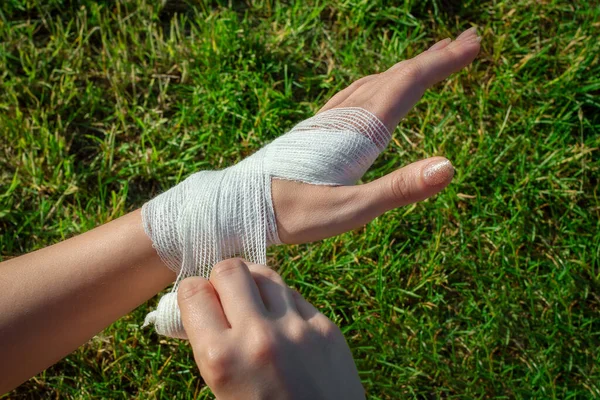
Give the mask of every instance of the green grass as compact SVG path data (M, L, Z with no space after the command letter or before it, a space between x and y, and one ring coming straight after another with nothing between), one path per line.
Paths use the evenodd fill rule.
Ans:
M310 245L277 247L270 250L270 264L344 330L370 398L600 398L600 62L600 7L593 1L495 1L407 0L395 3L381 0L288 1L285 5L267 1L129 1L7 0L0 5L0 259L7 259L73 236L126 213L197 170L230 166L313 113L334 93L365 74L381 71L399 60L414 56L436 41L476 24L483 37L481 54L471 67L431 90L396 130L393 143L363 180L368 181L426 156L446 155L458 169L453 184L432 200L386 214L361 230ZM145 313L156 305L156 299L120 320L59 363L7 395L12 398L209 398L186 342L162 338L139 327Z

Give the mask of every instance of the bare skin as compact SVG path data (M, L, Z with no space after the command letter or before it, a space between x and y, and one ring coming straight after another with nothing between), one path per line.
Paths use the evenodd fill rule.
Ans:
M164 266L152 246L150 239L146 236L141 223L141 212L137 210L123 217L78 236L40 250L0 263L0 340L4 344L0 348L0 393L6 392L59 360L87 341L104 328L122 316L128 313L167 286L175 279L175 274Z
M288 287L277 273L265 266L247 263L238 259L230 259L217 264L212 271L210 281L200 277L189 278L183 281L177 294L183 322L202 376L219 400L238 399L279 399L283 400L306 399L365 399L365 394L351 352L339 328L297 293Z
M61 359L113 322L153 296L172 282L176 276L163 265L142 228L140 210L76 237L29 254L0 263L0 349L0 393L6 392ZM451 182L453 170L448 161L439 156L403 167L371 183L349 187L324 187L280 180L273 180L272 192L280 238L285 243L301 243L315 241L360 227L388 210L422 200L438 193ZM392 130L420 98L426 89L471 63L479 51L479 40L473 29L465 32L454 41L444 40L413 59L398 63L385 72L360 79L334 96L321 111L337 107L362 107L374 113ZM440 163L432 173L426 167L436 163Z
M356 186L325 187L276 179L272 185L272 194L276 212L280 239L285 243L305 243L329 237L360 227L387 211L423 200L436 194L449 184L453 175L453 169L447 160L441 157L434 157L408 165L372 182ZM433 45L430 49L414 58L396 64L383 73L363 77L335 95L319 112L338 107L361 107L370 111L381 119L391 132L422 96L425 90L473 62L480 49L480 39L473 27L463 33L454 41L445 39ZM436 162L447 162L447 168L442 168L434 176L428 175L426 167Z

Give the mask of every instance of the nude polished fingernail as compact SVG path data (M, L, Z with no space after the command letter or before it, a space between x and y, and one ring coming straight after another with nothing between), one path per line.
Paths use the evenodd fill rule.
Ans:
M470 36L477 36L477 28L475 27L471 27L459 35L456 40L464 40Z
M438 186L442 184L449 183L452 179L454 175L455 170L451 163L446 159L441 160L435 160L430 163L424 168L422 172L423 180L426 185L433 186Z

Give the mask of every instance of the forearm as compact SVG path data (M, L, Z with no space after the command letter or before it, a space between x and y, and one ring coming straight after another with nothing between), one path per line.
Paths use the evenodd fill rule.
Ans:
M174 280L175 274L164 266L152 246L142 227L140 209L123 217L74 238L26 255L0 263L0 365L0 394L7 391L61 359L113 322L156 294Z

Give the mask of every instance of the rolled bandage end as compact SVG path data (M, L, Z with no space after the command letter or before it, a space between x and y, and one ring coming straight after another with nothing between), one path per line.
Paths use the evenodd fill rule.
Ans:
M188 339L187 335L183 326L177 301L177 292L171 292L164 295L160 300L156 310L148 313L142 326L144 328L152 324L159 335L182 339Z

